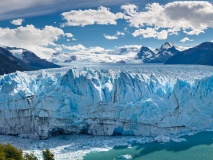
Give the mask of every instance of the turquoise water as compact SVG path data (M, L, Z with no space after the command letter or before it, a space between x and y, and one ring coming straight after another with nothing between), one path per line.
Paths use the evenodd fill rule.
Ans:
M116 147L109 151L105 152L95 152L87 154L84 158L84 160L116 160L118 156L123 155L130 154L133 158L131 159L136 160L213 160L213 132L203 132L192 136L184 136L184 138L188 141L178 142L171 142L165 143L163 144L154 142L152 143L144 144L140 144L132 146L132 148L127 148L127 146L120 147Z

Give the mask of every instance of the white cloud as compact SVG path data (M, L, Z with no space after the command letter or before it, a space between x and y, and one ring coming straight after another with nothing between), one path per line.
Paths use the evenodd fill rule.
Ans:
M10 21L11 24L16 25L22 25L22 24L24 21L24 19L18 19Z
M70 10L72 11L62 13L63 19L67 21L61 25L62 27L67 26L82 26L98 24L103 25L109 25L107 24L115 25L117 24L116 20L119 19L123 18L123 14L121 13L115 13L110 12L109 8L104 7L100 6L97 10L90 9L86 10Z
M182 39L181 38L180 42L185 43L187 41L193 41L193 39L188 39L190 38L186 37Z
M102 6L109 6L127 3L128 2L135 1L133 0L111 0L103 1L91 0L87 1L83 0L0 0L0 20L7 19L12 19L22 17L27 17L31 16L48 14L53 12L57 12L66 10L82 8L88 8Z
M111 36L109 35L104 34L104 37L109 40L113 40L118 39L118 36L124 36L126 34L123 32L117 31L116 34Z
M133 48L140 49L141 47L141 45L123 45L125 46L120 46L115 48L121 48L119 49L124 48Z
M158 31L156 35L157 39L158 39L162 40L167 39L168 35L168 32L165 30L163 30L159 32Z
M101 47L97 46L96 47L92 47L88 48L88 51L92 53L100 53L105 51L105 49Z
M99 46L89 47L87 48L81 44L71 45L64 45L64 44L60 46L63 49L68 50L73 52L71 53L73 53L84 56L84 57L81 58L86 59L87 59L88 56L92 54L103 54L108 53L106 52L108 51L103 48Z
M113 40L118 39L118 37L114 35L112 36L104 34L104 37L109 40Z
M122 8L125 9L127 18L126 18L130 25L131 26L139 28L147 27L151 28L164 29L171 35L172 34L178 34L176 33L182 30L183 31L189 35L197 35L205 31L205 29L209 28L213 28L213 23L212 19L213 15L213 6L210 2L204 1L177 1L169 3L168 3L164 5L160 5L159 3L153 3L146 6L145 11L137 12L135 12L135 7L130 7L131 9Z
M76 38L72 38L72 41L77 41L77 39Z
M119 36L124 36L125 34L126 33L122 32L117 31L116 35Z
M132 35L135 37L142 36L144 38L156 38L161 40L166 39L167 39L168 33L166 30L163 30L159 31L159 32L152 28L148 28L144 29L140 29L136 30L135 31Z
M54 48L56 49L54 50L58 51L62 51L62 48L59 46L58 46Z
M87 48L85 47L81 44L77 44L77 45L70 46L62 45L63 48L69 50L73 51L84 50Z
M71 33L65 33L65 34L68 38L72 38L73 36L73 34Z
M36 28L32 25L28 25L25 27L21 26L17 28L13 29L7 28L0 28L0 44L6 46L13 46L18 47L25 48L34 52L43 58L46 58L47 54L55 51L51 48L48 47L50 46L58 46L54 43L59 39L60 36L64 36L64 31L59 28L58 28L51 26L45 26L44 28L40 29Z
M138 7L136 5L132 4L126 4L128 5L123 5L122 4L121 9L123 9L125 13L125 19L128 19L136 15L137 13Z

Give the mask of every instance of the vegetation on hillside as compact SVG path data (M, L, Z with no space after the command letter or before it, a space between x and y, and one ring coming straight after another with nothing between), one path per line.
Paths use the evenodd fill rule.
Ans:
M13 146L10 144L0 144L0 160L38 160L38 159L35 155L31 153L27 153L23 155L23 153L21 149L18 149ZM54 160L54 154L50 152L50 150L48 149L46 149L42 151L42 155L44 160Z

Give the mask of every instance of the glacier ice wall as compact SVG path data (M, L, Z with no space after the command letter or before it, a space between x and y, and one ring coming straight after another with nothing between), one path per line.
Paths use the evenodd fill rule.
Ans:
M190 131L194 131L213 127L213 76L201 77L197 79L172 77L166 74L162 75L149 74L145 72L141 71L140 72L108 69L79 69L74 68L62 73L60 69L50 72L44 70L35 72L19 72L2 76L0 78L0 134L19 135L43 139L53 135L59 134L82 133L98 135L133 135L156 136L160 134L165 135L183 133Z

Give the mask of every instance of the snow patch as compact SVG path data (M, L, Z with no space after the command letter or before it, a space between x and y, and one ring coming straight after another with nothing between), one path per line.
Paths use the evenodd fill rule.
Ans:
M13 50L9 50L13 55L14 56L19 59L22 60L23 58L23 49L11 49Z

